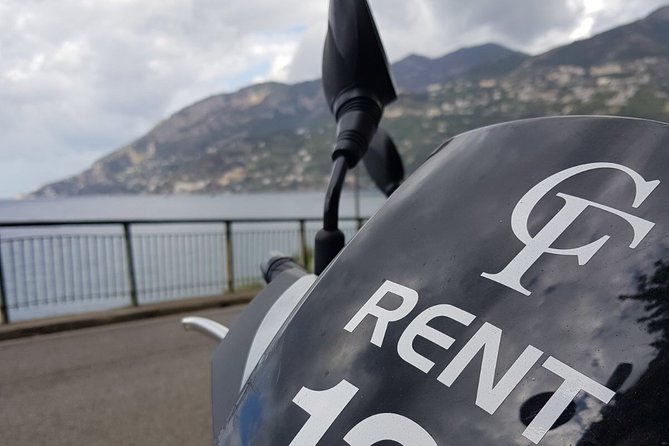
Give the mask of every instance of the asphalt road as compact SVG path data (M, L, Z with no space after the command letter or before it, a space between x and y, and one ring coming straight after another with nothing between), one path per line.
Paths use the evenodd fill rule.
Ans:
M209 359L216 342L197 333L185 332L179 322L181 316L163 317L4 342L0 342L0 445L162 445L211 445ZM230 308L200 311L197 315L209 317L228 326L242 307Z

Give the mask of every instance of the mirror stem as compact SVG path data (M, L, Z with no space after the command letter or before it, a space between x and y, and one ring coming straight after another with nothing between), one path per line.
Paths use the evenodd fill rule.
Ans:
M342 156L335 158L329 184L327 190L325 200L323 224L323 229L319 230L316 236L315 245L314 271L317 275L321 273L336 256L344 246L345 240L343 232L338 228L339 208L339 204L342 190L347 170L347 166L346 159Z
M342 156L335 159L331 173L330 180L326 193L324 208L323 228L327 230L338 230L339 206L340 198L347 170L347 166L345 158Z

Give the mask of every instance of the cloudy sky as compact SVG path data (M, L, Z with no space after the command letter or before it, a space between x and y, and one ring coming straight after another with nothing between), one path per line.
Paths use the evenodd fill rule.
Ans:
M268 79L291 82L319 77L321 51L327 20L327 0L0 0L0 197L12 197L83 170L96 159L143 134L163 118L200 98ZM411 53L438 56L463 46L494 42L534 54L642 17L669 0L369 0L391 61Z

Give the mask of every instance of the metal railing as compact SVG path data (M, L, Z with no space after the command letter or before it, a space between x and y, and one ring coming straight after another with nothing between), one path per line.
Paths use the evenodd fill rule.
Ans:
M220 220L216 219L14 222L0 223L0 316L3 322L112 308L193 297L218 296L258 286L262 283L259 265L271 250L277 250L293 257L309 270L312 258L314 237L320 225L320 219L266 219ZM362 224L363 219L342 218L342 228L349 239Z

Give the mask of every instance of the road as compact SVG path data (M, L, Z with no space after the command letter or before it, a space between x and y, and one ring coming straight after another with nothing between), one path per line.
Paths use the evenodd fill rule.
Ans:
M162 445L211 445L209 359L216 342L199 334L184 331L179 322L181 316L163 317L4 342L0 342L0 442L4 445ZM201 311L196 313L228 325L243 307L239 307Z

